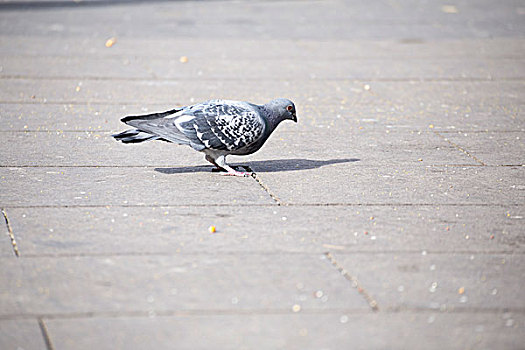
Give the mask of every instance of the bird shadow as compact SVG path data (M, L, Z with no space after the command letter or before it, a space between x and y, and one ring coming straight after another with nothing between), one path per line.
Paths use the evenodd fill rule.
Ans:
M323 166L335 164L354 162L360 161L360 159L352 158L339 159L321 160L315 160L294 158L292 159L284 159L260 161L250 161L243 164L235 164L231 167L243 168L247 171L261 173L283 172L292 171L306 170L319 168ZM212 166L203 165L201 166L167 168L155 168L155 171L165 174L177 174L201 172L211 172L215 168Z

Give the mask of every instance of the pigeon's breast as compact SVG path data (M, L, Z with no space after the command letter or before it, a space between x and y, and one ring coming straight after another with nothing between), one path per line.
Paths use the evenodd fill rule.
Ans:
M237 155L248 155L253 153L259 150L264 144L270 135L265 133L258 140L250 144L245 145L245 146L235 150L231 150L230 154Z

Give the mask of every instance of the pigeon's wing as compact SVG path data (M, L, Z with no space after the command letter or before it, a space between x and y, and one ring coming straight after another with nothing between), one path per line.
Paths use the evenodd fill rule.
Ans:
M247 103L222 100L215 100L192 106L183 112L181 116L176 119L175 123L182 132L195 143L197 140L207 148L215 150L233 151L241 149L255 142L261 138L264 133L266 126L265 121L259 112L256 106Z
M162 113L156 113L148 115L130 116L122 119L122 121L131 126L133 126L138 129L130 132L142 133L146 133L155 138L164 140L176 143L189 145L199 151L205 148L204 144L197 138L190 134L186 135L182 130L178 128L175 122L177 117L181 116L190 107L186 107L181 109L176 109ZM126 132L123 136L129 136ZM119 137L122 135L115 135Z

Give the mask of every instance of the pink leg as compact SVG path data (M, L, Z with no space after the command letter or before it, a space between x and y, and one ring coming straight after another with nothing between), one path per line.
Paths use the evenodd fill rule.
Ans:
M221 175L233 176L244 177L248 177L252 175L252 173L250 172L243 172L237 171L225 163L225 156L219 156L215 161L218 166L223 169L227 171L227 173L221 173Z
M215 169L212 169L212 171L226 171L226 170L222 168L217 164L213 158L206 154L205 159L216 167Z

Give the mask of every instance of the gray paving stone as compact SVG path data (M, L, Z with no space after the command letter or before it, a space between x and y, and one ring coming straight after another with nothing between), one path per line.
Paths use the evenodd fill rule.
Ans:
M155 58L173 59L185 54L192 63L193 58L206 59L218 58L233 59L254 59L285 58L305 59L315 58L326 59L390 59L394 61L410 58L448 59L461 57L465 59L522 59L525 48L525 38L515 38L495 37L488 39L478 39L474 40L451 37L436 41L414 36L400 39L366 40L355 38L351 40L339 40L333 37L321 41L309 38L299 40L282 37L250 39L241 39L229 37L222 37L218 46L217 39L199 38L197 47L194 38L171 36L168 41L165 37L151 36L146 38L140 37L126 37L116 36L117 43L109 49L104 45L109 36L84 37L80 40L74 37L63 36L58 40L42 40L37 36L17 35L5 35L0 32L0 54L6 56L24 55L37 57L48 56L59 57L64 56L69 57L126 59ZM285 57L281 53L282 48L287 48ZM476 52L476 57L472 57L472 52Z
M157 105L150 105L146 103L137 103L126 105L114 105L110 104L103 105L81 104L83 105L63 104L0 104L2 109L0 131L100 131L115 131L122 130L126 126L119 120L125 116L134 114L145 114L157 111L164 111L173 108L173 104Z
M70 7L56 7L42 15L42 10L28 11L12 9L1 14L1 30L4 35L21 35L44 36L50 38L73 37L81 39L85 37L102 37L116 33L121 37L140 38L156 37L167 38L267 38L315 39L319 40L336 38L340 40L394 38L398 39L415 38L427 39L512 37L521 38L524 28L519 10L512 2L505 2L496 7L488 0L474 2L464 2L458 6L456 13L445 13L440 6L411 3L398 4L380 3L371 4L365 1L333 2L293 2L285 6L267 1L261 2L247 2L226 6L216 1L205 5L189 6L182 2L155 4L124 4L117 6L108 6L102 11L96 7L85 7L80 10ZM18 20L23 13L25 21Z
M459 206L415 206L290 207L227 207L79 208L15 208L7 210L12 227L17 236L18 246L22 256L46 256L147 254L207 253L284 253L313 252L321 254L327 251L346 252L391 252L395 253L428 251L433 252L483 253L524 252L525 242L521 227L525 211L525 207ZM208 230L210 226L215 226L217 231L212 235Z
M377 302L379 309L404 309L408 308L446 310L462 309L503 310L511 309L522 310L525 305L524 293L521 287L521 267L525 259L522 254L507 255L477 254L434 254L423 251L418 253L392 254L351 254L333 253L338 264L348 271Z
M97 206L118 205L157 205L168 204L179 205L202 204L212 205L227 204L275 204L269 195L251 178L227 177L211 172L211 167L202 168L196 167L179 167L171 174L164 174L152 168L102 168L92 167L80 168L76 167L70 168L17 168L0 168L0 178L2 185L6 190L0 194L0 206L78 206L93 205Z
M114 78L137 79L159 78L164 79L191 79L195 78L252 80L271 79L279 80L286 79L292 80L302 76L314 79L348 79L371 80L381 79L424 80L451 79L517 79L525 70L525 58L508 57L495 59L480 57L474 57L467 62L463 57L455 58L415 58L407 57L395 60L391 58L353 58L329 59L317 57L283 57L259 58L256 65L253 58L229 57L231 58L211 57L193 58L186 63L180 63L180 57L141 57L133 56L129 58L99 57L42 56L0 56L0 64L3 68L0 73L0 77L22 76L40 79L49 78L88 79L106 80Z
M345 100L329 102L321 105L303 105L309 109L300 112L299 123L322 128L337 126L349 126L367 129L379 127L385 127L391 129L420 129L449 132L460 131L497 131L504 132L525 130L525 121L523 117L523 105L519 104L488 101L483 105L470 106L468 101L464 104L458 101L450 105L445 102L439 105L423 96L419 98L406 97L405 102L401 98L394 100L388 96L381 96L375 95L367 96L358 94L350 100ZM426 95L430 97L432 93L426 84L422 89L428 89ZM320 118L321 114L325 118Z
M284 124L282 130L278 130L260 151L248 157L237 157L236 161L250 163L252 159L258 163L253 165L262 172L272 171L272 163L278 164L278 158L298 159L297 164L302 159L316 159L329 165L339 163L354 166L375 166L390 163L395 167L404 166L408 167L425 165L481 165L478 161L468 156L441 137L430 131L385 128L377 127L348 127L335 125L329 128L302 127L308 131L297 131L293 130L296 125ZM279 170L286 170L283 165Z
M153 78L154 76L147 70L142 61L133 57L125 58L92 57L88 58L80 56L41 56L37 57L33 56L0 56L0 65L2 66L1 77L8 76L29 76L36 79L50 77L90 78L106 79L114 77L121 77L130 79L143 78Z
M21 349L28 350L38 350L45 349L46 347L40 328L36 320L0 320L0 347L7 350L10 349L17 350Z
M511 101L518 97L523 86L521 83L515 86L515 90L506 89L507 82L487 83L478 82L465 83L422 83L410 84L402 87L397 84L379 83L370 83L371 89L376 95L373 102L385 109L400 109L409 114L414 113L418 115L429 115L428 125L432 124L436 126L461 128L465 126L471 128L475 125L486 128L494 126L523 125L523 117L520 111L521 102ZM499 111L507 110L506 117L493 120L491 116Z
M470 153L475 156L486 164L491 165L525 165L525 132L516 132L500 133L496 132L478 133L459 132L455 133L443 133L442 135Z
M15 256L12 249L10 240L6 233L5 236L2 231L2 236L0 244L0 256L5 257L15 257Z
M227 81L217 80L194 83L178 80L174 81L148 80L141 81L127 80L122 82L110 81L84 81L78 92L79 80L62 80L54 79L38 80L15 78L2 80L3 89L0 93L0 101L12 103L47 103L74 104L78 103L103 104L112 103L120 105L135 104L140 101L146 104L159 104L182 105L192 100L197 101L219 98L232 98L246 100L268 100L277 96L284 96L284 92L290 90L286 87L290 84L279 82L275 89L270 93L261 86L275 86L274 82L259 83L253 82L254 89L246 89L246 84L240 84L236 81ZM114 89L115 84L121 85L121 89ZM225 91L229 91L227 97Z
M426 111L419 110L409 114L395 108L385 109L373 105L371 100L356 97L349 105L336 103L324 104L316 104L316 100L300 98L295 101L299 111L299 124L288 127L285 123L278 130L305 131L343 127L354 133L360 130L375 130L384 128L388 130L432 130L448 132L461 131L465 132L476 131L525 131L525 119L520 117L523 109L521 105L508 110L505 106L487 105L473 114L455 112L448 115L430 110ZM119 121L124 115L141 114L167 110L175 106L190 104L201 100L189 99L175 103L151 104L145 101L122 105L64 104L0 104L2 111L0 115L0 131L110 131L115 132L122 129L124 125ZM265 103L264 99L251 100L256 103ZM433 125L433 129L428 128Z
M404 130L362 130L349 128L348 133L336 135L330 129L312 130L308 132L297 132L293 131L295 125L283 125L271 137L260 152L253 155L242 157L235 157L235 161L246 164L255 159L264 166L264 160L278 157L292 159L324 158L331 159L340 158L366 165L389 162L398 164L417 165L422 162L433 165L448 165L452 164L479 165L478 161L468 156L434 133ZM191 148L163 142L148 142L141 144L126 145L115 141L109 132L60 132L49 131L45 132L20 132L5 134L1 142L13 151L5 155L2 166L84 166L88 165L109 166L159 166L163 167L178 166L211 165L204 158L203 154L195 152ZM123 124L122 130L129 128ZM325 146L328 140L331 147ZM22 160L19 154L24 154Z
M448 204L522 204L521 186L525 175L524 167L437 167L424 165L418 166L393 166L389 163L370 166L361 166L356 162L334 163L314 169L307 168L291 172L279 171L270 172L271 168L265 167L265 163L253 168L259 175L264 184L285 203L298 204L314 203L335 204L427 204L433 205Z
M363 80L390 79L415 80L452 79L456 78L465 79L516 79L525 69L525 59L521 60L517 59L498 60L498 64L489 59L478 60L467 63L462 59L431 60L427 59L406 59L393 61L387 58L383 59L356 59L326 60L318 58L308 59L289 59L257 60L258 64L253 64L253 59L242 60L233 58L218 61L207 59L194 59L187 69L181 68L179 58L169 60L147 60L155 76L166 78L192 78L196 76L210 78L263 79L295 79L300 76L304 76L314 79L350 79Z
M334 268L319 254L299 255L221 254L181 255L172 256L132 256L53 258L21 258L17 260L2 258L1 280L9 282L3 286L0 295L0 315L57 315L87 313L154 313L168 311L210 311L239 313L272 310L292 314L294 305L304 311L325 310L336 308L365 310L369 308L366 302ZM313 294L320 289L327 298L318 298Z
M204 159L204 154L196 152L189 147L161 142L148 142L141 144L125 144L118 142L112 137L110 132L60 132L49 131L45 132L20 132L5 134L2 142L9 146L12 152L5 155L3 162L3 166L97 166L133 166L137 167L152 166L170 167L185 166L206 166L210 172L212 165ZM122 131L130 128L122 124ZM23 159L19 156L23 154Z
M354 101L373 102L375 106L368 106L372 110L379 108L383 110L398 109L406 113L424 111L431 112L435 115L443 114L447 115L461 112L476 113L490 106L495 109L507 106L511 111L521 104L520 94L525 90L525 85L519 81L463 81L453 82L433 81L429 82L407 81L377 81L369 84L371 90L365 90L363 82L348 80L337 80L331 81L310 79L249 81L197 79L190 81L175 80L103 81L85 80L78 90L79 81L55 79L37 80L25 78L2 79L2 84L5 88L0 91L0 101L12 103L83 103L98 104L102 103L133 104L140 102L147 104L181 104L192 99L198 101L213 98L232 98L245 100L264 101L280 96L287 96L293 100L310 101L318 105L333 105L334 111L351 106ZM121 85L119 89L114 88L115 84Z
M443 120L433 119L438 124L434 125L435 130L447 132L454 132L459 130L465 132L475 131L480 132L486 132L490 130L495 132L524 131L523 105L511 107L512 111L503 106L499 106L489 107L487 111L478 110L474 113L467 111L456 111L447 115Z
M410 113L394 108L388 109L376 107L371 100L355 96L350 105L337 103L317 104L317 100L300 98L295 101L299 111L299 123L295 125L282 124L278 130L303 131L301 132L339 127L348 128L348 132L357 133L361 130L374 130L380 129L393 130L432 130L449 132L460 131L525 131L525 120L522 116L522 106L514 107L510 110L503 106L487 105L473 114L456 112L447 115L441 112L418 110ZM189 99L167 104L150 104L146 100L123 105L69 104L0 104L2 111L0 115L0 131L120 131L124 125L119 121L124 115L141 114L167 110L175 106L190 104L201 100ZM257 103L265 103L263 99L251 101ZM428 126L433 125L433 130Z
M413 344L424 344L425 349L470 349L519 349L523 342L523 327L524 319L522 313L471 313L451 314L438 312L418 314L353 314L342 311L334 314L239 315L179 316L173 317L131 318L52 319L47 321L55 349L142 349L146 348L165 349L248 349L338 349L346 348L359 349L405 349Z
M85 81L77 93L78 80L52 80L2 79L5 88L0 93L0 99L7 104L19 104L49 103L65 105L78 104L107 104L143 106L154 104L172 107L213 98L231 98L263 103L277 96L287 96L296 102L301 125L326 126L336 122L343 125L349 120L353 125L372 126L376 120L387 125L401 127L427 127L432 124L438 129L492 129L517 131L525 128L519 91L523 90L523 84L516 82L379 82L370 83L371 90L366 91L364 82L303 80L299 82L283 81L240 82L228 80L162 81L153 80L137 81L127 81L116 91L113 86L117 81ZM95 111L91 115L96 121L96 128L106 126ZM18 120L21 114L8 114L8 124ZM121 115L107 116L116 128ZM79 125L67 114L68 129ZM131 108L130 112L135 113L141 109ZM23 122L22 127L30 124Z

